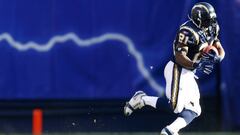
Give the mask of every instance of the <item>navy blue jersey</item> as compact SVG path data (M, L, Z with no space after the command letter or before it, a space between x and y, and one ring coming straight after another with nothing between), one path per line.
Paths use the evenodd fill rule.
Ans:
M183 46L187 46L188 48L187 52L187 56L190 60L194 61L199 59L199 56L202 49L209 44L204 44L206 43L208 43L210 38L211 38L208 33L206 29L206 31L197 27L191 20L188 21L181 25L177 33L173 46L174 56L176 51L182 51ZM206 45L204 46L202 45Z

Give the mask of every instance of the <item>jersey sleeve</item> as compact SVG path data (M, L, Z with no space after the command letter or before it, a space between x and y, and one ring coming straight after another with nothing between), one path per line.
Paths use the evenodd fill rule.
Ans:
M182 46L186 46L190 47L196 45L198 45L199 41L199 37L197 33L194 30L189 27L181 27L177 34L176 40L174 41L178 44L181 44Z

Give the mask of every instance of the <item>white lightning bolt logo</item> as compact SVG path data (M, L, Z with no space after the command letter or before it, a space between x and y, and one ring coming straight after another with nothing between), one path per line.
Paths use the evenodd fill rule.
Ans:
M26 51L31 49L36 51L39 52L46 52L50 50L58 43L63 43L69 41L73 41L77 46L82 47L87 47L94 46L94 45L102 43L108 40L114 40L122 43L126 46L129 53L135 58L137 65L137 67L139 71L148 82L153 89L160 95L158 96L162 96L164 92L163 88L156 82L144 65L144 61L142 56L140 52L136 49L134 44L131 39L128 38L128 37L121 34L115 33L107 33L100 36L87 39L82 39L78 37L75 33L68 33L64 35L58 35L53 37L45 44L39 44L35 42L31 41L30 41L26 43L21 43L17 41L15 41L13 37L8 33L4 33L0 35L0 42L4 40L8 42L9 45L16 49L20 51Z

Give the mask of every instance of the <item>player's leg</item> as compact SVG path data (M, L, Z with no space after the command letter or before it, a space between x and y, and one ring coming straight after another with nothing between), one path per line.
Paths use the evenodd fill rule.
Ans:
M164 75L166 82L166 87L165 91L166 97L162 97L158 98L160 97L148 96L144 96L142 99L144 100L145 104L155 108L163 108L167 110L170 110L169 102L168 104L170 97L170 95L171 91L170 93L171 88L172 76L174 64L172 61L169 61L165 67L164 71Z
M137 91L129 101L130 102L127 102L124 108L124 113L127 117L128 116L132 114L134 110L139 109L140 109L146 105L152 106L152 107L156 108L157 102L159 98L154 96L148 96L142 91Z
M145 107L145 103L142 99L143 96L147 96L146 95L143 91L137 91L129 101L129 103L128 101L124 107L124 114L127 116L131 115L134 110L139 109L141 109L144 105Z
M166 127L162 130L162 134L166 133L166 131L168 131L172 134L178 134L178 131L183 128L187 126L193 119L200 115L201 111L199 103L199 92L198 87L194 78L194 77L193 73L192 73L185 70L181 71L178 72L181 72L180 76L177 78L181 79L178 81L173 82L173 83L178 82L179 84L172 85L174 86L178 86L178 89L174 89L173 87L172 91L171 100L173 108L175 113L179 113L179 115L175 121L171 124ZM179 90L177 92L173 91L175 90ZM176 75L179 73L173 73ZM176 79L173 80L177 80L175 77L172 77ZM174 71L177 72L179 71Z
M150 106L154 108L162 108L168 111L172 109L171 108L168 102L169 100L164 97L159 98L159 97L154 96L150 96L146 95L143 91L140 91L136 92L132 98L131 98L129 102L127 102L124 108L124 113L127 117L128 116L132 114L134 110L139 109L140 109L145 106Z
M166 88L166 93L167 97L171 100L171 104L172 108L176 114L177 110L178 111L183 109L183 104L180 104L179 99L180 101L181 96L179 96L181 74L182 70L179 66L173 63L171 63L172 67L172 71L171 74L165 74L165 78L167 83ZM178 133L179 132L174 129L176 129L176 125L183 125L185 124L182 119L177 118L173 123L163 129L162 128L161 135L177 135Z
M170 135L178 134L179 130L185 127L191 123L193 119L194 119L198 116L197 113L193 112L194 111L184 109L179 115L175 121L171 124L166 127L162 130L162 133L166 131L167 130L171 133Z
M170 108L168 104L168 99L167 99L164 97L160 99L159 97L154 96L150 96L146 95L143 91L137 91L130 100L131 101L127 102L124 108L124 114L128 116L132 114L133 111L137 109L141 109L142 107L146 105L150 106L154 108L159 108L157 107L165 108L169 110L171 110L167 108ZM164 70L164 75L167 82L166 88L168 89L168 86L170 90L171 81L172 71L173 66L173 62L168 62ZM169 93L169 92L170 91L166 92Z
M192 121L193 120L201 114L201 108L199 102L200 97L199 90L198 86L194 78L194 74L185 70L183 70L183 73L180 84L181 91L179 91L178 103L179 102L180 102L177 106L177 107L180 106L180 108L180 109L176 109L174 110L177 114L179 110L179 115L177 119L171 124L168 126L166 127L170 130L176 133L178 133L180 129L184 128L185 127L191 123ZM182 107L181 106L183 106L183 110L181 110ZM182 104L184 105L181 105Z

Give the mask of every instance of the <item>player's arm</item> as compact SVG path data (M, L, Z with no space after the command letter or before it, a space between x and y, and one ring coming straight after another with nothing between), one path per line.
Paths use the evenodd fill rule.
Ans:
M213 47L214 45L217 49L219 54L218 58L219 56L220 60L220 61L223 60L224 56L225 58L225 52L218 37L219 35L220 28L218 24L218 22L214 23L213 23L209 30L211 35L215 38L213 42Z
M183 44L178 43L176 46L175 55L175 59L176 63L177 63L184 67L185 68L189 69L193 69L193 66L194 62L187 57L188 48L189 47Z
M189 47L197 44L196 42L197 40L193 32L190 28L182 28L184 29L180 29L176 38L175 45L174 54L175 52L175 59L176 63L177 63L183 67L189 69L194 69L194 63L190 58L189 60L188 55L187 57Z
M224 59L225 55L225 52L221 44L220 40L216 40L213 44L213 47L214 45L217 49L219 54L220 60L220 61Z

